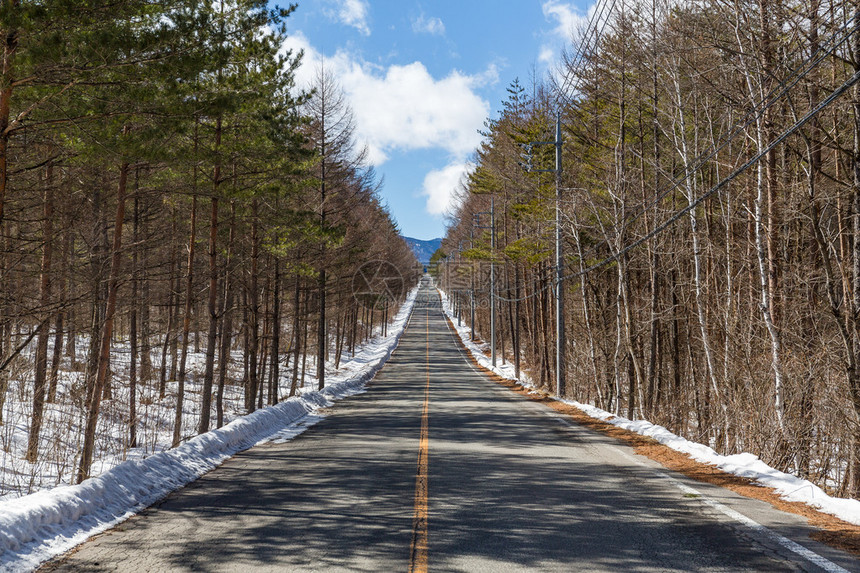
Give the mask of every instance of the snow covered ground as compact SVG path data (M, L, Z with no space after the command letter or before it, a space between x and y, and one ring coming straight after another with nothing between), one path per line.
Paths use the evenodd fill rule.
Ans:
M175 448L127 460L78 485L63 485L0 502L0 571L28 571L48 559L64 552L92 536L113 526L219 465L236 453L267 441L281 442L290 439L320 419L312 412L339 399L362 392L366 384L384 364L396 346L405 327L418 291L415 287L390 325L388 337L376 336L337 370L327 375L328 385L323 391L309 391L281 403L235 419L221 428L193 438Z
M805 503L819 510L833 515L852 524L860 525L860 500L831 497L820 488L811 482L777 470L764 463L755 455L748 453L725 456L719 454L707 446L689 441L671 432L664 427L642 420L633 421L610 413L594 406L573 401L561 400L565 403L577 407L588 415L625 429L651 438L677 451L687 454L697 461L713 465L725 472L753 480L764 486L772 488L785 500ZM492 366L482 347L470 339L470 329L469 325L458 326L451 303L445 293L441 292L444 310L451 319L457 332L464 344L481 366L508 380L514 380L526 387L534 389L534 384L522 376L518 380L514 375L513 364Z

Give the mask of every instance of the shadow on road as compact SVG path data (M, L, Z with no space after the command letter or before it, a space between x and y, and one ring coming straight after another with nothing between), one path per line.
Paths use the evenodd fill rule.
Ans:
M797 570L750 540L744 530L704 517L711 513L704 505L655 480L653 470L624 463L614 450L620 445L612 438L581 428L566 428L531 408L524 399L500 389L465 363L438 308L427 310L419 304L395 354L373 383L371 391L336 405L326 418L290 443L265 445L246 452L98 540L95 550L82 550L57 570L92 571L167 569L177 570L402 571L408 568L421 406L425 381L430 377L429 563L431 571L762 571ZM782 535L797 534L787 526Z

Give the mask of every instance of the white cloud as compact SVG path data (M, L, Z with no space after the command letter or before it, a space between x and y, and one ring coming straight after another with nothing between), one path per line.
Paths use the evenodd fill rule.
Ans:
M499 67L496 63L491 63L485 71L477 75L473 76L476 85L485 86L489 86L497 84L500 80Z
M575 39L579 38L588 25L589 18L593 16L596 6L596 2L591 3L586 15L582 15L574 4L557 0L545 0L542 4L542 11L547 21L554 25L545 43L541 46L538 61L550 67L565 46L569 46Z
M583 15L578 12L574 5L556 0L547 0L542 5L543 14L549 20L553 20L556 25L554 32L556 36L565 41L569 41L588 23L588 17Z
M490 104L476 93L476 89L498 82L498 67L492 66L480 74L467 75L455 70L441 78L434 77L421 62L383 67L363 61L354 54L341 50L331 57L323 57L302 33L294 33L288 37L283 49L304 50L305 56L296 74L296 83L301 90L313 86L317 68L322 64L337 79L347 96L356 120L356 137L359 143L367 145L369 163L379 167L395 152L417 150L443 150L449 157L450 163L444 168L429 172L425 178L421 193L427 197L427 212L434 215L444 214L453 204L457 187L461 177L473 167L466 160L480 144L481 136L478 131L490 113Z
M369 3L365 0L336 0L338 5L337 16L338 20L345 25L353 27L366 36L370 35L370 29L368 23Z
M299 88L310 88L315 77L315 69L322 64L335 76L347 95L355 116L357 138L368 145L370 163L377 166L385 162L392 152L425 149L442 149L452 157L464 159L479 145L481 137L478 131L490 113L490 104L476 93L475 89L498 81L498 71L493 65L481 74L470 76L455 70L442 78L433 77L421 62L385 67L370 64L345 51L339 51L332 57L325 58L313 48L306 37L299 33L289 36L284 48L305 51L303 63L295 75Z
M424 33L432 35L439 35L441 36L445 34L445 26L441 19L437 17L426 17L423 13L419 18L413 21L412 28L414 33Z
M295 77L297 87L301 89L306 89L312 84L314 76L314 69L320 63L319 55L313 48L306 36L300 32L292 32L287 37L279 52L282 56L288 51L292 51L293 58L300 51L304 52L301 66L296 70Z
M538 59L541 63L545 64L549 64L553 62L555 58L555 51L548 46L542 46Z
M458 202L458 192L461 187L465 177L474 170L475 166L472 162L454 161L442 169L429 172L425 177L423 184L422 195L427 197L426 211L433 215L444 215L453 211Z
M489 104L473 91L480 83L476 79L456 71L441 79L433 78L422 63L416 62L403 66L391 66L381 75L372 68L353 62L349 70L339 76L350 98L357 119L359 136L366 140L373 154L382 159L389 151L435 148L441 148L456 156L468 154L481 142L477 130L489 113Z

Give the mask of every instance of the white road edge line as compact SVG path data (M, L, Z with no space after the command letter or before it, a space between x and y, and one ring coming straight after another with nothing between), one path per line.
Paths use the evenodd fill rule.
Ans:
M750 518L719 502L705 496L695 489L684 484L669 476L663 476L685 493L698 496L703 502L727 516L743 524L757 532L769 538L790 551L800 556L829 573L848 573L850 572L820 555L760 524Z
M695 496L703 502L724 515L744 525L777 543L786 549L796 554L829 573L850 573L849 571L834 563L824 557L760 524L747 516L719 502L708 497L698 490L686 484L667 474L651 469L656 476L669 482L686 494ZM619 448L614 448L621 456L640 466L647 467L643 463Z
M447 315L443 310L442 314L445 319L446 326L456 348L466 364L470 367L473 372L482 376L486 376L486 373L477 369L462 348L462 341L452 327Z

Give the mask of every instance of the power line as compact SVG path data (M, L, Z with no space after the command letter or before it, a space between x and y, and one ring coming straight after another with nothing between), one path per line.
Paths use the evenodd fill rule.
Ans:
M751 125L763 116L766 111L778 102L795 86L826 58L830 56L860 28L860 21L848 30L848 27L859 17L855 14L844 22L828 39L821 43L816 51L802 61L745 114L727 135L722 136L713 148L696 157L684 173L675 177L666 188L657 194L649 203L640 206L623 222L613 225L614 234L621 233L650 209L661 202L668 194L697 173L710 161L716 157ZM591 248L592 252L607 241L605 240ZM568 100L569 104L575 107L575 103Z
M830 56L860 28L860 21L851 28L847 28L858 18L856 14L843 23L826 41L822 42L817 50L799 64L744 115L740 122L736 123L728 135L724 135L713 148L694 159L691 165L682 174L677 176L649 202L636 208L634 213L619 224L614 225L607 231L616 235L621 233L678 187L697 173L727 147L751 125L760 119L766 111L776 104L795 86L824 60ZM608 244L609 240L605 239L589 248L589 252L594 252L603 245Z
M575 273L563 276L560 280L564 281L584 276L617 260L624 255L661 233L701 204L707 199L721 190L807 123L814 117L829 106L860 80L859 70L811 110L782 133L757 154L720 181L703 194L646 234L626 246L615 253L590 266ZM506 302L514 302L527 300L548 289L551 285L547 285L524 297L511 299L497 296L498 300ZM603 240L600 244L607 243Z
M614 9L617 0L604 0L598 0L595 11L588 24L579 48L573 60L568 63L564 83L557 90L555 103L559 105L559 98L563 98L568 105L573 104L567 94L568 86L574 77L576 82L573 88L574 92L578 90L579 84L583 76L585 60L598 46L604 30ZM600 5L599 12L597 6Z
M830 56L860 28L860 21L851 29L844 32L842 38L837 37L857 16L851 18L825 42L820 46L818 51L813 54L798 66L747 113L735 126L729 134L722 137L714 148L705 152L695 159L690 167L686 168L683 174L675 177L665 189L656 195L653 200L637 209L635 213L622 223L619 229L616 224L616 233L622 232L651 208L661 202L666 196L699 171L727 147L751 125L762 117L767 110L777 103L796 85L826 58ZM840 40L825 52L821 53L828 43ZM813 62L812 59L818 54L820 54Z
M818 50L806 58L749 110L728 135L723 136L712 149L695 158L691 166L678 176L650 202L638 209L636 213L618 225L613 225L616 233L622 232L652 207L660 202L677 187L697 173L751 125L762 117L765 112L781 100L795 86L825 59L830 56L860 28L860 22L848 28L858 18L856 14L844 22L826 41L820 44ZM728 184L833 102L860 79L856 73L812 110L768 145L765 149L711 188L704 194L673 215L662 224L609 257L578 272L561 277L559 281L567 280L585 275L610 263L659 234ZM592 38L597 43L616 1L613 0L598 33L597 24L607 5L608 0L597 0L603 3L599 12L595 9L595 16L590 22L584 38L585 49L580 49L574 62L576 66L570 65L563 84L556 97L562 97L571 105L576 106L566 95L565 90L575 69L584 59L587 53L597 46L590 46ZM511 302L527 300L552 286L546 285L531 294L520 298L497 297L500 301ZM605 239L589 249L592 253L609 241ZM584 74L578 73L576 77L579 81Z
M561 280L567 280L585 275L612 262L647 241L658 235L720 190L736 178L804 125L816 115L831 104L860 80L860 71L858 71L817 106L810 111L756 155L712 187L708 191L676 213L662 224L609 257L576 273L564 276Z

